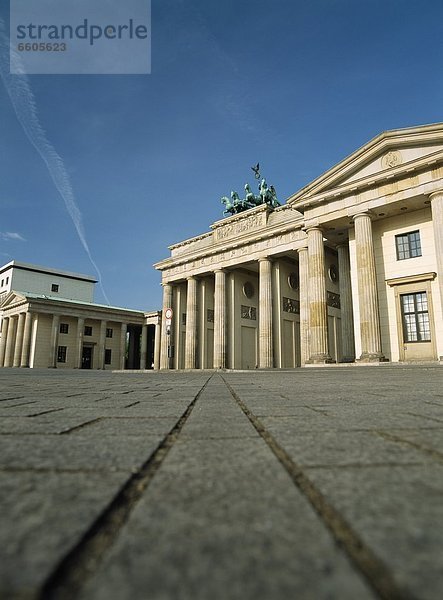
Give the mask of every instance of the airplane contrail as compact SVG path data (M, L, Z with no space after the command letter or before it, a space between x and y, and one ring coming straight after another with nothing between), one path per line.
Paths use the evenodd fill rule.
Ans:
M30 142L35 148L45 163L55 186L63 200L68 213L72 220L81 243L91 263L97 274L100 288L107 304L110 304L102 283L101 273L91 254L87 240L81 212L76 202L74 191L63 160L49 140L40 122L36 102L19 54L11 48L11 56L9 56L10 45L5 30L4 22L0 18L0 75L9 96L17 118ZM13 71L20 75L10 75L9 57L13 66Z

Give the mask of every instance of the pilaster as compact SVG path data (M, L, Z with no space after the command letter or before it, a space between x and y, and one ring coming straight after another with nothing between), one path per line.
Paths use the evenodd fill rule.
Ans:
M127 326L126 322L121 324L120 347L120 370L125 370L126 350L127 327Z
M310 354L309 349L309 270L308 247L302 247L297 250L299 259L299 287L300 309L300 358L302 366L308 362Z
M25 317L24 334L20 363L20 367L30 367L30 348L31 340L32 324L33 316L31 312L27 312Z
M439 284L441 306L443 315L443 190L430 194L433 227L434 237L434 242L436 254L437 270L437 277Z
M339 273L340 304L341 312L341 329L342 351L342 362L354 362L355 358L354 328L353 321L353 307L351 283L349 246L347 242L337 246Z
M49 355L49 368L57 368L57 348L59 329L60 319L59 315L54 314L53 316L51 330L51 337Z

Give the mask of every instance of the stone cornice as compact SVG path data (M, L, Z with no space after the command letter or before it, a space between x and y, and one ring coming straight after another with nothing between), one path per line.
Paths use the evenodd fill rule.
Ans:
M172 256L153 265L157 269L162 271L200 259L210 257L234 249L241 248L257 241L264 240L288 233L288 232L301 230L303 223L303 216L286 205L271 211L265 206L260 206L240 214L214 223L211 227L213 231L196 239L212 236L212 244ZM284 222L271 223L273 214L276 214L290 210L289 214L292 220Z
M429 273L415 274L417 275L404 276L390 279L386 279L386 283L391 287L404 284L417 283L424 281L434 280L436 276L436 272L427 272Z

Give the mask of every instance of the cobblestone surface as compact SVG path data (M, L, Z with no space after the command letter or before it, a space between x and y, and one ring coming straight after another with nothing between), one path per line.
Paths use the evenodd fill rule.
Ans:
M0 373L0 598L142 600L322 598L326 599L405 598L441 599L443 580L443 370L441 366L382 366L375 368L313 368L296 371L124 373L4 369Z

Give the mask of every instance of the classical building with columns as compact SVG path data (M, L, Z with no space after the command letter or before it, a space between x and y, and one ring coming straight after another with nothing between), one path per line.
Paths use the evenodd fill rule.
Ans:
M159 368L160 352L160 316L158 312L146 312L92 303L95 280L88 276L13 261L0 269L0 280L10 288L4 291L0 300L0 307L2 316L0 346L0 367L12 367L109 369L134 369Z
M154 265L162 274L163 296L163 321L161 332L160 369L223 368L241 369L262 368L282 368L344 362L377 363L388 361L440 361L443 352L443 123L384 132L289 198L283 206L273 209L264 204L216 222L207 233L170 246L170 257ZM171 318L166 317L166 308L173 310Z

